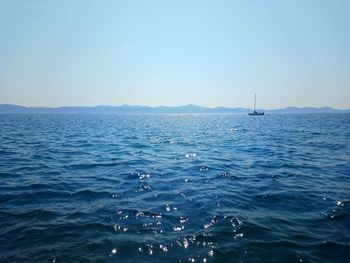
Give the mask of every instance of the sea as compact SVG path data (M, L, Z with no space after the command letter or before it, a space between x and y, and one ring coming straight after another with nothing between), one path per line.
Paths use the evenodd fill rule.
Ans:
M350 114L278 114L262 116L251 116L240 114L90 115L69 114L16 115L0 115L0 262L318 262L350 262Z

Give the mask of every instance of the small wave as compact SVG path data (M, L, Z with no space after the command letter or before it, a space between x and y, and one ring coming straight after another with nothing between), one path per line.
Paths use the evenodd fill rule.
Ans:
M64 166L65 169L74 170L79 170L94 169L106 167L116 167L122 165L122 163L116 162L108 162L102 163L104 162L100 162L96 163L90 163L72 164Z
M99 191L87 189L83 190L82 190L72 193L70 193L71 197L74 198L86 199L90 200L102 198L111 198L113 194L114 193L112 193L108 191Z

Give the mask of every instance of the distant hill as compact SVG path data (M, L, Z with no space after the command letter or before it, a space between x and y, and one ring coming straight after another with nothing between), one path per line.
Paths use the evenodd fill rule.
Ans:
M146 114L155 114L172 113L176 114L187 113L246 113L253 111L251 109L236 107L238 108L219 107L211 108L198 106L192 104L174 107L164 106L153 107L145 106L131 106L127 105L115 106L102 105L93 107L76 106L62 107L26 107L18 105L6 104L0 104L0 114ZM350 113L350 109L344 110L335 109L328 107L317 108L315 107L305 107L301 108L297 107L287 107L287 108L268 110L258 109L258 111L264 111L268 114L298 113Z
M345 110L341 110L328 107L287 107L287 108L271 110L266 111L269 113L350 113L350 109Z

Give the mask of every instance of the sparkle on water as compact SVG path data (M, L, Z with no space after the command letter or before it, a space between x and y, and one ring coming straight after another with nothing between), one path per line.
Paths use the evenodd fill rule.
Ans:
M0 252L1 262L230 262L350 262L350 115L343 114L273 115L256 118L243 115L51 115L0 115Z

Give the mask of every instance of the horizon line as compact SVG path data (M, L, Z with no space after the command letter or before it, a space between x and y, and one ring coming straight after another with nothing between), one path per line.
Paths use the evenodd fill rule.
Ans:
M91 106L92 105L73 105L51 106L32 106L34 105L29 106L25 105L8 103L0 103L0 106L16 106L28 108L49 108L53 109L66 108L83 107L86 108L109 107L121 107L125 106L130 107L139 107L158 108L162 107L175 108L189 106L211 109L223 108L232 109L251 109L254 107L232 106L204 106L191 103L187 104L182 104L174 106L164 105L151 106L147 105L133 104L127 104L127 103L115 105L103 104L99 104ZM346 108L335 108L331 106L280 106L282 107L272 108L266 108L260 107L257 109L262 110L266 110L270 111L273 110L277 110L291 108L296 108L303 109L307 108L322 109L327 108L337 110L350 110L350 107Z

